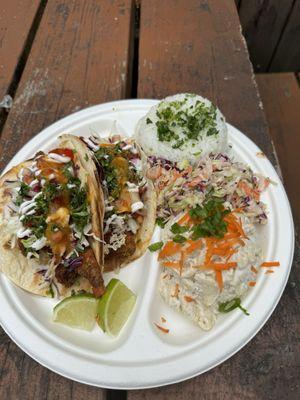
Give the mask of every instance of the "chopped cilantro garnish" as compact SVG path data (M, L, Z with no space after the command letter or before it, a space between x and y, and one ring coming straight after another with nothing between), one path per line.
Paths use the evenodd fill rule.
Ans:
M72 164L71 162L67 163L63 166L63 172L64 176L68 179L71 179L73 176L73 172L72 174L73 169Z
M163 218L159 217L157 218L156 219L156 223L160 228L164 228L166 224L165 220Z
M175 234L180 234L188 231L189 229L188 227L179 225L178 223L174 223L171 227L171 232Z
M183 243L188 239L182 235L178 234L174 236L172 240L177 243Z
M37 238L41 238L44 234L47 226L46 219L48 215L49 211L49 207L51 202L56 196L58 192L58 189L55 183L46 182L39 196L35 200L35 213L32 215L26 215L22 221L24 226L30 227L33 235Z
M245 315L250 315L246 309L241 306L241 299L239 298L235 298L231 300L224 303L220 303L218 308L220 312L225 313L227 313L237 308L239 308L243 311Z
M161 102L158 107L156 114L158 118L157 123L156 121L157 134L159 141L172 142L172 149L181 148L187 140L191 140L195 141L202 137L205 132L207 136L216 135L218 134L216 122L216 107L212 105L208 106L203 101L197 100L194 104L187 106L188 98L195 96L186 96L182 101ZM183 135L179 138L178 131L181 131Z
M24 199L28 194L30 190L30 186L23 182L21 182L20 187L16 200L16 205L19 206L20 206Z
M84 227L88 224L90 217L89 208L88 210L87 192L85 187L81 187L81 183L79 179L74 177L69 180L69 183L73 185L71 188L68 188L68 192L70 200L70 214L72 219L78 231L83 232Z
M107 148L101 147L95 154L96 157L104 171L104 178L106 182L106 186L109 194L111 197L116 198L119 196L120 192L117 176L117 172L111 163L113 159L116 154L120 153L120 147L116 145L112 148Z
M158 242L154 243L149 246L148 245L148 249L152 252L154 252L160 250L163 246L163 242Z
M212 199L205 202L203 206L197 206L188 212L193 219L198 219L201 221L192 227L193 234L191 239L196 240L202 237L207 237L214 236L212 237L222 238L227 231L227 224L224 220L225 215L227 215L230 211L225 209L222 202L216 199Z

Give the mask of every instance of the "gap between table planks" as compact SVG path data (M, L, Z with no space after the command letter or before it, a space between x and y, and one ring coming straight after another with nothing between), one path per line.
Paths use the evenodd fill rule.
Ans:
M125 98L129 95L131 87L133 10L133 0L114 0L102 2L95 0L52 0L47 2L38 26L33 26L39 2L25 0L13 1L6 3L7 11L7 20L0 23L6 25L5 47L0 48L3 59L11 50L11 41L15 40L15 59L6 64L7 73L5 90L6 94L12 84L18 85L14 98L13 106L9 113L0 138L0 171L20 147L43 128L60 118L75 111L98 103ZM125 392L113 392L84 385L64 378L42 367L20 350L0 328L0 399L77 399L101 400L106 399L124 398ZM17 60L23 55L24 65L20 65L20 82L14 82ZM26 39L32 29L38 31L31 46ZM15 11L14 5L23 6L23 19ZM17 30L14 37L11 28ZM15 14L17 19L16 23L13 22Z
M300 137L299 133L300 115L299 111L300 105L300 89L295 74L291 73L274 73L270 74L257 74L256 78L261 95L265 111L270 128L270 132L272 136L277 150L285 184L291 204L296 228L300 228L300 208L299 204L300 194L300 186L295 184L299 179L299 174L300 164L299 159Z
M239 7L239 18L248 47L252 63L257 72L262 71L268 71L273 68L273 59L281 39L285 36L285 28L291 14L294 13L293 8L295 1L291 0L277 1L279 0L241 0ZM281 57L278 64L279 69L283 67L284 61ZM296 41L290 41L292 48L296 48ZM287 61L291 61L290 56Z
M34 0L12 0L8 2L2 1L0 5L0 103L6 94L13 96L19 76L25 63L27 54L30 48L40 16L42 12L44 1ZM6 118L6 111L2 108L0 111L0 132Z

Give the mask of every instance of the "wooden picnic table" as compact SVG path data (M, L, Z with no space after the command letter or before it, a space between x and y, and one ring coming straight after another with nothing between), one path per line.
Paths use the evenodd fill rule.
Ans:
M22 145L42 129L62 117L86 107L99 103L126 98L159 98L179 92L195 92L209 98L222 110L228 121L240 129L258 144L280 172L273 144L270 138L258 91L233 0L89 0L12 0L0 2L0 100L8 93L13 99L13 106L8 110L0 109L0 170L4 167ZM299 250L298 246L291 276L283 296L273 315L264 327L247 346L223 364L200 376L184 382L161 388L125 392L100 389L71 381L44 368L20 350L1 329L0 334L0 399L86 399L90 400L115 399L142 400L153 399L275 399L299 399L299 292Z

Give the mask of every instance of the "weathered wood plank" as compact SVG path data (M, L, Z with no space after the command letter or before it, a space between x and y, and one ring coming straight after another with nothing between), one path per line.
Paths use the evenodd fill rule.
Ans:
M237 11L233 1L220 2L216 0L202 1L167 0L162 1L141 2L141 23L139 57L139 70L138 97L148 97L159 98L178 92L196 92L210 99L219 106L229 122L238 127L249 136L272 158L273 151L267 131L265 118L260 107L259 98L245 43L241 34Z
M98 103L126 97L129 93L130 77L130 30L132 11L132 0L114 0L102 2L95 0L82 1L78 0L71 1L53 0L48 2L19 86L16 94L14 103L3 130L0 151L0 169L2 169L18 148L41 129L59 118L82 108Z
M80 400L84 399L93 400L104 400L106 397L106 392L101 389L73 382L50 371L42 367L30 358L24 353L3 333L3 343L1 342L1 351L0 360L3 360L2 367L0 371L0 398L3 399L31 400L35 399L44 400L67 400L65 399ZM7 354L2 353L5 348Z
M47 125L65 115L93 104L123 98L129 93L131 72L131 40L130 31L132 23L132 0L113 0L102 2L95 0L80 1L50 0L45 10L15 97L15 100L4 127L0 142L0 168L1 170L18 149L29 139ZM80 399L85 398L102 400L107 392L102 390L75 383L59 376L45 369L32 360L13 344L0 329L0 398L7 399Z
M40 4L40 0L11 0L10 2L2 1L0 5L0 101L7 92L10 85L13 79L17 64L24 48L25 43L37 12Z
M268 70L271 60L281 36L284 26L293 6L293 0L277 1L279 0L242 0L239 10L239 15L245 38L247 42L251 60L255 70L265 72Z
M258 85L271 134L277 152L283 175L285 184L291 203L296 226L300 229L300 206L299 202L300 194L299 178L300 162L299 158L300 140L299 130L300 120L300 90L294 73L278 73L276 74L265 74L257 75L256 78Z
M296 0L293 7L283 33L281 37L273 59L270 66L270 71L276 72L277 71L299 71L300 69L300 5L300 1Z

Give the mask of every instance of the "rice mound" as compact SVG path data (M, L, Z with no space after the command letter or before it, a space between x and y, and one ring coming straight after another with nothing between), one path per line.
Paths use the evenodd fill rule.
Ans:
M211 153L219 153L226 152L227 148L227 128L224 117L218 109L212 105L210 101L198 95L182 93L167 97L151 108L147 114L138 121L134 137L148 156L154 156L163 158L175 162L187 160L194 165L201 156ZM206 125L202 121L210 121ZM163 136L167 140L159 140ZM193 128L189 132L189 126ZM163 127L158 127L160 123ZM175 119L171 119L176 115Z

